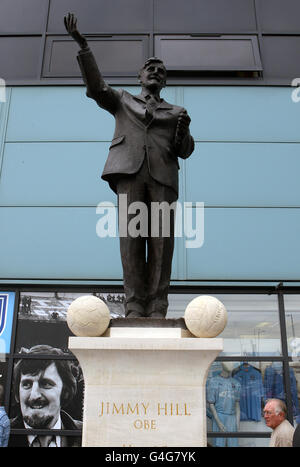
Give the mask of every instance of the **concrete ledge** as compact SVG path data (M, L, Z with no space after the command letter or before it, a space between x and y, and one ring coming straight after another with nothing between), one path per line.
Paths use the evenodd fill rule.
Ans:
M171 337L168 334L161 338L161 332L159 337L144 337L140 335L139 337L69 337L69 348L71 351L80 350L105 350L120 349L145 350L193 350L197 351L202 350L212 350L220 352L223 348L223 339L219 338L211 338ZM139 332L138 327L135 331Z

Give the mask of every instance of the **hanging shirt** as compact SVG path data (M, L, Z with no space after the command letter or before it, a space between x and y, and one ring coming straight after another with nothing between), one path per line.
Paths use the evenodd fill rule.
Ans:
M241 387L238 381L231 377L225 378L219 375L211 378L208 382L207 389L207 402L214 405L219 419L226 429L226 431L237 431L236 409L236 405L240 398L240 393ZM229 446L234 447L238 447L238 440L235 438L217 438L213 440L213 445L219 447ZM218 432L219 428L216 420L212 416L212 431Z
M218 361L214 361L216 362L213 362L209 369L207 380L207 383L208 385L209 381L212 377L219 376L223 369L222 367L222 363Z
M265 390L266 398L277 398L282 400L286 400L286 395L284 385L282 364L279 362L275 362L266 368L264 376L264 386ZM291 392L292 396L293 408L293 415L296 416L300 413L298 397L297 392L297 383L294 372L293 368L290 367L289 369Z
M256 421L261 421L262 400L264 396L264 391L262 379L260 371L256 369L252 366L248 364L242 364L239 368L234 375L234 379L236 379L241 385L241 390L240 405L241 415L240 420L243 421L249 420Z
M210 379L207 386L207 402L210 404L214 404L216 410L218 414L220 413L224 414L231 415L235 414L236 410L236 403L240 398L240 393L241 387L238 381L231 377L225 378L221 376L217 376Z
M211 366L210 366L206 383L206 392L210 383L211 378L218 376L219 376L222 371L222 363L218 361L214 361ZM212 414L208 403L206 400L206 413L207 417L212 418Z
M9 439L10 431L10 421L3 406L0 406L0 447L7 447Z

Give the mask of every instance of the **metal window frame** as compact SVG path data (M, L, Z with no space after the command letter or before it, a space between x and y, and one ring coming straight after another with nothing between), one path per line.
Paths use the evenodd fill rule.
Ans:
M191 66L185 67L178 65L178 67L170 67L167 65L168 72L179 71L231 71L245 71L262 72L263 70L260 56L258 40L257 34L250 35L242 34L237 34L233 35L227 34L211 34L207 35L205 33L201 34L181 34L173 35L163 34L155 35L154 39L155 55L162 57L161 48L162 41L166 40L173 41L183 40L184 41L196 40L203 41L225 41L230 40L239 41L251 41L255 65L251 66L241 66L237 67L229 66L226 67L222 66L206 67L208 66Z
M42 78L50 79L57 78L77 79L82 81L81 75L75 76L71 74L69 75L65 73L56 73L49 71L50 67L53 47L54 42L58 41L61 42L74 42L73 39L65 35L47 35L45 41L45 46L43 66L41 74ZM146 61L149 53L149 36L145 34L128 35L122 34L88 34L86 37L90 45L96 42L109 41L113 42L115 41L122 42L120 41L133 42L140 42L142 45L143 60ZM123 76L130 77L136 77L138 70L134 70L125 73L108 70L109 71L101 72L104 77L119 78ZM101 63L99 63L99 67L101 70Z

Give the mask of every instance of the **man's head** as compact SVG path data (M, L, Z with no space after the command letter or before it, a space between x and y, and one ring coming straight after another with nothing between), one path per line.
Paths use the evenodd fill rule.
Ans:
M140 82L142 86L150 91L155 92L160 91L166 84L166 77L167 73L163 61L156 57L150 57L145 63L141 69L138 76Z
M48 359L41 356L41 360L35 358L31 359L24 358L15 365L14 374L14 380L15 400L19 402L24 422L33 428L52 428L58 420L61 408L73 399L77 388L77 382L74 373L72 362L58 358ZM61 350L48 346L40 345L32 348L27 351L27 355L35 357L44 354L56 356L67 356Z
M273 429L274 429L278 426L285 420L287 412L286 404L281 400L279 399L269 399L266 404L263 411L265 420L267 426Z

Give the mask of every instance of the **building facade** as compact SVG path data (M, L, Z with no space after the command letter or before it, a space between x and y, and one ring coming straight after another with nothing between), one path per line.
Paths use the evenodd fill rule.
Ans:
M114 229L116 196L100 178L113 134L114 122L112 117L87 98L76 59L77 46L64 31L63 17L70 11L77 15L79 29L87 38L105 78L111 86L125 88L135 95L139 92L137 72L147 58L154 55L163 59L168 70L168 82L162 94L166 101L185 107L192 118L190 129L196 143L194 152L188 160L180 161L179 234L176 238L172 272L168 317L182 317L188 303L197 295L214 295L224 303L228 311L228 325L220 336L224 338L224 349L211 368L208 381L220 374L222 361L233 363L232 377L241 383L240 399L241 419L238 430L216 433L209 406L207 412L208 441L213 445L242 446L266 446L270 433L263 420L262 409L266 398L277 397L286 400L289 420L296 425L300 419L299 397L300 387L300 192L298 178L300 167L300 105L297 86L300 82L300 30L297 22L300 6L295 0L89 0L3 0L0 28L1 85L0 94L0 308L1 381L6 387L6 407L12 419L18 415L21 406L15 396L14 375L18 360L38 359L29 350L38 345L60 348L65 354L54 356L45 347L39 359L71 362L76 368L77 393L64 410L75 420L81 419L84 380L74 358L67 350L69 331L65 321L68 305L79 295L96 294L105 300L113 316L122 316L124 309L119 241ZM55 433L62 439L74 440L81 432L76 424L71 428L61 425ZM45 431L17 426L11 430L16 440ZM105 235L104 216L112 213L110 234Z

